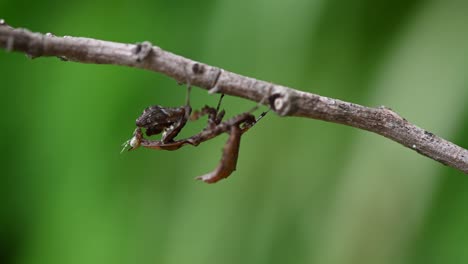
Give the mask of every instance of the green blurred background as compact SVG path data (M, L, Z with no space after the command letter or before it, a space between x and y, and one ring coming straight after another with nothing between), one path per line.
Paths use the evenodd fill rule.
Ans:
M178 106L184 102L185 89L166 77L156 73L123 67L62 62L55 58L28 59L21 53L8 53L0 50L1 129L0 236L1 263L100 263L468 263L468 177L375 134L321 121L296 118L281 118L271 113L243 137L237 171L227 180L214 185L193 181L194 177L212 170L218 163L226 135L196 147L187 147L175 152L144 150L120 154L120 144L129 138L134 128L134 120L147 105ZM241 74L368 106L387 105L417 125L468 148L468 113L465 108L468 97L468 0L375 1L371 0L221 1L10 1L0 0L0 16L13 26L60 35L82 36L131 43L147 40L169 51ZM253 102L227 97L222 105L230 116L252 108ZM218 97L208 95L205 90L194 89L192 99L194 108L216 104ZM182 135L194 135L203 125L202 121L187 126Z

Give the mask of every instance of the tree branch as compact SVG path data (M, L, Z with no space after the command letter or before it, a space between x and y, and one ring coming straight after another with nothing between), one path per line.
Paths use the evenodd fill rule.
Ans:
M189 82L193 85L206 89L211 93L222 93L247 99L257 102L261 102L265 95L270 95L270 102L266 102L281 116L293 116L304 117L342 124L370 131L386 137L401 144L445 165L455 168L468 174L468 151L417 126L412 124L387 107L371 108L347 102L297 90L233 73L216 67L197 62L163 50L146 42L139 44L126 44L79 37L56 37L49 33L45 34L33 33L25 29L14 29L0 19L0 47L8 51L18 51L26 53L29 57L34 58L42 56L54 56L66 60L86 63L122 65L144 69L161 73L170 77L181 83Z

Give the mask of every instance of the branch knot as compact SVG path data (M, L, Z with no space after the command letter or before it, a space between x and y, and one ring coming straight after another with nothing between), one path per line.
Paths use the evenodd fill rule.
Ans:
M287 89L281 89L281 90L269 96L268 101L269 99L269 104L271 108L272 109L281 116L287 116L292 114L295 110L294 95L293 97L292 92Z
M136 57L136 61L139 62L141 62L148 58L151 53L153 47L151 42L145 41L141 43L137 43L133 51Z

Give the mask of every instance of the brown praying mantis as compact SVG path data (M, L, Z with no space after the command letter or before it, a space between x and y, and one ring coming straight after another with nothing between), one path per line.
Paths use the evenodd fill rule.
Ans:
M136 128L131 139L125 142L122 151L126 149L133 150L141 146L146 148L162 150L176 150L186 145L198 146L202 142L209 140L223 133L228 133L229 137L224 147L220 163L213 171L204 175L195 178L201 180L207 183L215 183L230 176L234 170L235 172L238 158L241 136L259 121L268 111L261 113L257 119L252 113L256 110L263 101L248 112L242 113L227 120L222 122L225 112L219 110L224 94L221 95L216 108L205 106L199 111L195 111L192 115L192 109L190 105L190 95L191 87L188 83L186 102L185 106L175 107L165 107L158 105L147 107L143 112L136 120ZM205 115L208 116L207 126L199 133L184 139L174 139L186 124L189 119L194 121ZM154 140L143 138L143 129L145 129L145 135L150 136L162 133L160 140Z

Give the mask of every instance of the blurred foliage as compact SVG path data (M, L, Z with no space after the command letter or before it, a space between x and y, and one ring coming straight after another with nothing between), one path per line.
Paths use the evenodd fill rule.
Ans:
M468 263L468 211L464 209L468 201L468 178L459 172L441 165L380 136L335 124L298 118L281 118L271 113L243 137L237 171L227 180L212 186L193 181L193 177L209 171L218 163L226 135L196 147L187 147L175 152L140 150L120 155L120 146L132 133L135 119L147 105L157 104L175 106L183 103L185 90L165 76L131 68L63 62L54 58L26 59L23 54L0 51L2 177L0 184L0 263L48 263L391 263ZM172 52L245 75L369 106L388 105L415 124L468 148L468 114L466 110L468 75L468 1L447 0L387 1L356 0L232 1L11 1L0 0L0 16L13 26L60 35L84 36L129 43L147 40ZM250 109L255 103L230 97L223 104L228 116ZM192 99L195 108L216 104L217 96L210 96L203 90L195 88ZM183 135L194 134L204 122L188 125Z

